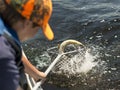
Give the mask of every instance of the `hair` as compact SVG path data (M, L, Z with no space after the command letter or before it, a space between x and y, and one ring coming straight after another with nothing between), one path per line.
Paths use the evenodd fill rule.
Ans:
M8 5L6 4L4 0L0 0L0 16L3 20L5 24L6 23L8 26L12 27L16 22L26 19L25 18L21 16L18 12Z

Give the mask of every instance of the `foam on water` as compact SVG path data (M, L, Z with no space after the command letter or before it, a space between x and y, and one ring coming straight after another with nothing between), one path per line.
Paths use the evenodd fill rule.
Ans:
M52 70L52 73L61 74L69 76L72 75L76 75L76 74L78 75L82 73L86 74L90 72L101 71L98 73L103 72L104 72L104 68L106 68L105 65L105 61L104 63L101 59L102 55L101 56L100 49L102 48L95 46L95 48L92 44L91 47L87 48L86 51L81 50L81 49L77 51L79 52L75 53L66 55L68 56L64 55L62 56L59 61L54 67ZM45 52L41 55L40 56L35 58L35 59L39 64L36 66L39 68L44 67L48 67L53 60L57 57L58 53L59 52L55 52L58 50L54 50L54 51L49 48L51 50L52 54L49 54L50 51L49 50Z
M67 55L63 55L60 59L59 61L54 67L50 73L48 79L48 83L54 84L59 86L62 87L69 87L77 85L87 85L91 87L91 86L95 85L101 81L102 81L102 77L107 73L106 68L107 68L106 63L104 60L102 60L103 55L102 52L104 48L102 48L98 46L94 45L88 45L90 44L86 45L87 49L84 51L78 49L78 51L74 53L71 54L71 53ZM58 53L58 48L56 47L52 47L52 51L50 47L47 51L45 51L41 54L36 56L35 59L35 60L38 64L37 63L37 68L48 67L53 60L57 57ZM111 68L114 70L115 70L115 68ZM71 47L70 50L72 50Z
M86 85L91 86L95 85L101 81L102 81L102 78L107 69L106 62L102 60L103 55L101 53L101 49L104 49L98 46L90 45L90 47L87 47L86 51L82 51L80 50L76 53L71 54L73 55L66 55L60 58L59 62L56 64L52 70L51 75L51 79L50 77L49 83L51 83L57 85L61 87L69 87L77 85L84 85L82 86Z
M92 56L90 53L89 54L87 50L85 54L85 59L81 66L79 70L79 72L82 72L87 73L89 71L98 64L98 62L94 62L95 58L96 60L98 56L99 58L99 55Z
M67 57L66 59L66 56L62 57L62 58L54 68L53 71L55 73L63 73L68 75L69 74L70 75L82 73L86 73L90 71L93 67L97 66L99 61L95 61L98 57L99 59L99 54L97 53L94 55L92 55L89 51L88 49L85 53L79 53L73 56L72 57L72 58Z
M68 54L67 55L63 55L58 62L53 68L51 72L52 73L56 74L60 74L65 75L69 77L71 76L78 75L78 76L84 73L85 75L89 75L86 73L99 73L99 74L103 73L106 67L105 68L105 63L107 62L103 62L101 59L102 56L100 51L101 47L93 46L95 45L90 45L90 47L88 46L86 50L80 49L82 48L76 48L78 49L77 52ZM48 67L49 66L51 62L53 62L56 57L57 57L58 53L58 48L49 48L47 52L46 50L42 55L38 55L40 56L35 58L35 59L39 64L38 63L37 68L46 67Z

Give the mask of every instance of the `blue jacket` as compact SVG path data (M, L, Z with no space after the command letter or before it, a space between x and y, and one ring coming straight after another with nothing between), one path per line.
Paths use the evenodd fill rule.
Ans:
M17 53L15 47L14 49L14 45L11 44L11 42L12 40L15 44L16 45L19 47L21 47L20 42L17 35L15 31L11 29L6 25L4 23L0 17L0 90L16 90L17 86L18 88L19 82L19 70L16 62L17 58L15 57L17 57ZM8 39L5 35L5 33L8 37ZM20 55L19 59L21 57Z

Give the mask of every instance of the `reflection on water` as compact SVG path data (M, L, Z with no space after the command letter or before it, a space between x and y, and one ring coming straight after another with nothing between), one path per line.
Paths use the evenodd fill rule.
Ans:
M27 42L26 47L24 44L24 48L29 47L31 49L27 49L26 52L31 60L36 66L40 67L40 61L45 61L46 59L46 64L44 65L49 65L49 60L47 61L48 56L43 59L41 55L48 55L44 53L47 49L57 45L58 44L65 40L70 39L74 39L79 41L83 43L93 50L90 54L94 55L98 55L100 57L96 57L95 62L95 66L97 65L98 67L91 66L95 68L93 69L92 69L91 73L87 73L87 75L84 75L78 79L77 77L77 80L78 86L68 87L60 87L56 85L48 84L47 83L43 85L44 89L45 90L119 90L120 88L120 29L120 0L53 0L53 12L52 17L50 21L50 24L55 34L55 38L54 40L50 42L45 39L38 36L37 36L36 40L33 40L37 43L35 44L34 45L32 41ZM90 66L92 61L88 62L89 61L88 59L86 66L88 68L90 68ZM70 84L68 83L73 81L71 80L76 80L72 77L74 79L66 79L71 81L68 81L63 83ZM91 60L90 58L94 58L89 56L88 58ZM50 79L55 81L54 76L53 79ZM85 70L85 68L84 68L80 70ZM62 80L66 80L61 78L61 82ZM106 64L101 64L101 63L105 63ZM41 31L40 34L41 36ZM96 61L101 61L99 62ZM103 72L101 73L98 72Z

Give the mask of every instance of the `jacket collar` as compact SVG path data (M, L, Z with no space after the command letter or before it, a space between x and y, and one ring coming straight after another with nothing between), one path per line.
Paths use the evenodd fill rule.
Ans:
M12 37L19 45L20 43L20 41L16 32L14 31L16 30L14 30L8 26L8 25L4 23L1 17L0 18L0 33L1 35L5 33Z

